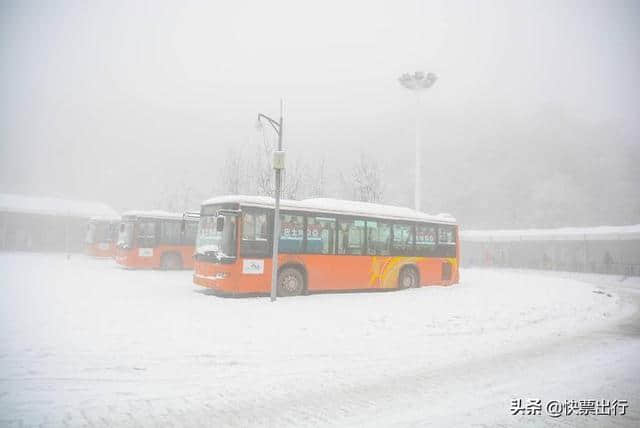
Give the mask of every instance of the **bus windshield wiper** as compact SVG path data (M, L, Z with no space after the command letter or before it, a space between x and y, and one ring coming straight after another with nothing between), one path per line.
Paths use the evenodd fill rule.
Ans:
M235 260L235 257L224 254L221 250L206 250L204 251L196 251L196 255L202 256L206 258L213 259L217 260L220 263L227 263Z

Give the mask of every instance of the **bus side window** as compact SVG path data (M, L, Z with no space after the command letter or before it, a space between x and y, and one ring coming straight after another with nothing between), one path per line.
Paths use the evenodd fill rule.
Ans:
M434 256L436 251L436 229L435 225L425 224L419 224L415 226L417 231L416 236L416 256Z
M307 217L307 243L306 252L312 254L335 254L334 246L336 223L336 218L315 217Z
M392 255L406 256L410 256L414 254L414 226L407 224L393 224L393 236Z
M281 222L280 225L279 251L283 253L300 253L303 251L304 237L304 217L300 215L281 214L280 217Z
M369 255L390 255L391 224L377 221L367 221L367 251Z
M342 220L339 222L338 237L338 254L346 254L359 255L363 254L365 224L365 220Z
M181 222L173 221L161 221L161 242L165 244L176 245L180 245L181 239Z
M456 257L456 243L455 230L453 226L445 225L440 225L438 228L438 257Z
M155 247L156 236L155 229L157 224L153 221L143 221L138 223L138 247L143 248L150 248Z
M254 214L250 212L246 212L243 217L242 230L242 239L246 241L255 241L255 219Z
M241 257L246 257L265 258L271 256L271 249L268 231L268 219L267 210L261 209L243 209L242 222Z

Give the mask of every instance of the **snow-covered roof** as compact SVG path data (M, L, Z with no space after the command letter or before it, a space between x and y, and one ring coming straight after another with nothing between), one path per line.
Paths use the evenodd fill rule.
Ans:
M95 223L102 222L118 222L122 219L121 218L120 216L94 216L89 219L90 222L97 222Z
M633 240L640 239L640 224L636 225L587 227L584 228L570 227L551 229L533 229L511 230L464 230L460 232L460 237L462 241L473 242L498 242L529 241L565 240L572 241L595 240Z
M310 211L331 214L384 218L394 220L417 221L426 221L438 223L455 224L456 220L451 215L445 214L431 215L405 207L369 203L327 198L314 198L297 201L284 199L280 201L281 209L290 210ZM208 205L230 203L238 203L245 206L274 207L274 198L262 196L229 195L225 196L214 197L204 201L202 205Z
M0 194L0 212L7 212L31 214L53 215L75 217L88 218L96 216L105 217L118 217L118 213L106 204L100 202L90 201L81 201L47 197L39 197L11 194Z
M123 213L121 217L137 217L144 218L167 219L175 219L182 220L183 214L181 213L169 212L161 210L145 210L147 211L139 210L131 210Z
M185 211L183 215L183 218L189 220L199 220L200 216L200 211L194 211L188 210L190 211Z

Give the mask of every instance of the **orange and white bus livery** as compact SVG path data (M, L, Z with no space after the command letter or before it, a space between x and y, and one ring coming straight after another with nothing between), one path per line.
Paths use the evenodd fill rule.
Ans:
M319 198L299 201L281 200L281 227L279 239L279 267L277 289L280 296L295 295L318 291L377 289L399 289L431 285L452 285L459 281L459 251L458 228L455 219L446 214L429 215L408 208L332 199ZM221 294L261 294L270 292L274 202L272 198L252 196L224 196L210 199L204 202L201 208L195 256L194 283L215 290Z
M198 215L189 213L182 214L159 211L130 211L124 213L120 225L116 251L116 262L124 267L131 268L192 269L195 239L198 225Z
M120 222L120 218L101 217L91 217L87 224L87 231L85 239L85 253L91 256L101 258L110 258L114 257L116 244L118 236L118 227Z

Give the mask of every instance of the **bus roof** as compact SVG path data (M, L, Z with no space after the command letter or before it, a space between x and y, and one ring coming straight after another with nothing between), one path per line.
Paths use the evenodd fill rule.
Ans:
M456 224L455 218L448 214L431 215L405 207L377 204L364 202L325 198L312 198L298 201L282 199L280 203L281 209L287 210L306 211L331 214L383 218L393 220L416 221L425 221L439 223ZM274 208L274 199L270 197L259 196L229 195L210 198L203 202L202 206L229 203L238 203L243 206L250 206Z
M170 212L159 210L131 210L123 213L122 217L134 217L143 218L164 219L168 219L183 220L183 214L181 213Z
M28 214L51 215L71 217L88 218L95 216L118 217L117 212L107 205L101 202L72 200L47 197L39 197L11 194L0 193L0 212L8 212L20 214Z
M532 229L510 230L473 230L461 231L460 238L462 241L473 242L504 242L527 241L547 241L556 240L573 241L596 240L636 240L640 239L640 224L635 225L617 226L579 227L570 227L551 229Z

